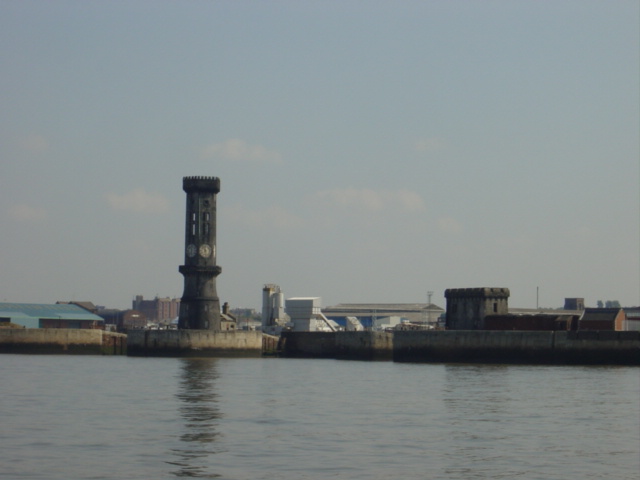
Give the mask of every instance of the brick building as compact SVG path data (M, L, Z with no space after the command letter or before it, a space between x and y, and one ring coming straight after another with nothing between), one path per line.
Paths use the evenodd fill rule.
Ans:
M579 330L611 330L620 331L626 329L626 316L625 311L621 308L586 308L579 322Z
M147 324L147 318L145 314L136 310L103 309L97 313L105 320L105 325L114 327L117 332L125 332L130 329L137 329L144 328Z
M149 322L169 322L179 316L180 300L179 298L170 298L168 297L160 298L156 296L153 300L144 300L143 295L137 295L132 303L132 309L144 314L146 318Z

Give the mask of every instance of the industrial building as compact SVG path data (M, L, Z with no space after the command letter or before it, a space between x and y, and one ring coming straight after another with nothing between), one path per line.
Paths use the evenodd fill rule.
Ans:
M411 325L416 327L435 328L445 312L444 309L432 303L368 303L355 303L353 304L340 304L322 309L322 313L328 318L336 322L342 327L349 329L350 318L356 318L364 329L375 330L384 330L390 328L397 328L402 325Z
M272 284L265 284L263 288L262 317L262 332L278 335L289 321L289 317L285 314L284 307L284 294L278 285Z
M148 318L143 312L136 310L103 309L99 311L100 316L105 320L105 328L121 332L125 332L132 329L138 329L145 328L148 323Z
M286 300L285 307L285 311L290 318L293 327L293 331L336 331L340 328L337 323L327 318L321 311L321 297L294 297Z
M100 329L104 328L104 319L77 304L69 303L47 304L12 303L0 303L0 324L4 323L9 324L18 325L27 328L56 328L79 329Z
M582 316L579 321L579 330L613 330L618 331L625 330L628 328L626 315L624 310L621 308L586 308Z
M626 323L626 330L640 331L640 307L625 307L624 310L627 318Z
M285 299L281 288L274 284L265 284L263 289L262 316L262 332L278 334L283 330L304 331L352 331L397 329L401 327L426 328L435 328L444 316L444 309L432 303L402 303L344 304L323 308L321 297L296 297Z
M581 330L640 330L640 307L628 315L621 308L605 309L601 308L593 309L584 307L584 297L566 298L563 309L525 308L508 308L509 288L498 287L446 289L447 311L432 303L397 303L393 304L377 303L340 304L323 308L320 297L295 297L284 300L284 295L278 285L266 284L263 289L262 331L279 335L283 330L298 331L359 331L426 330L433 329L464 330L576 331Z
M506 315L487 315L484 320L484 330L505 330L536 331L544 330L551 331L572 331L577 330L580 315L563 314L553 313L538 313L528 314L515 314L511 313Z

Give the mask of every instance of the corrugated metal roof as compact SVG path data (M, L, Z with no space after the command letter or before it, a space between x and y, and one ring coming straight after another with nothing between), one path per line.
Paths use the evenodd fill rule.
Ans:
M582 317L581 321L614 321L622 309L620 308L586 308Z
M6 318L17 319L29 319L33 318L20 312L10 311L6 311L0 310L0 318Z
M536 315L540 314L551 315L582 315L583 310L570 310L562 309L540 308L514 308L508 307L508 313L515 315Z
M445 311L442 308L432 303L431 304L423 303L397 303L393 304L381 303L365 303L361 304L353 303L341 304L324 308L322 310L333 311L342 311L346 312L351 311L380 311L401 312L424 311L422 310Z
M74 304L39 304L17 303L0 303L0 316L16 318L20 317L25 318L63 319L78 320L87 320L102 321L102 318Z

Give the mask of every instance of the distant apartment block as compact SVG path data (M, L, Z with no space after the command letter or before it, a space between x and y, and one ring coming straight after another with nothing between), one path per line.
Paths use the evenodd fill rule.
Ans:
M156 296L153 300L144 300L143 295L137 295L132 303L132 309L142 313L149 322L165 322L170 321L178 317L180 305L180 298L170 298L168 297L160 298Z
M126 332L127 330L144 328L147 324L147 318L143 313L135 310L102 309L104 310L99 310L98 314L105 320L105 326L109 326L115 328L116 331L122 332Z

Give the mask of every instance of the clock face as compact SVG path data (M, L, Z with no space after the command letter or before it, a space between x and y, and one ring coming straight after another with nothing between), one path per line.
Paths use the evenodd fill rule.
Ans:
M196 246L193 244L189 244L186 249L187 256L190 257L194 257L197 251Z
M210 246L206 244L204 244L200 246L199 251L200 255L204 258L207 258L211 255L212 251Z

